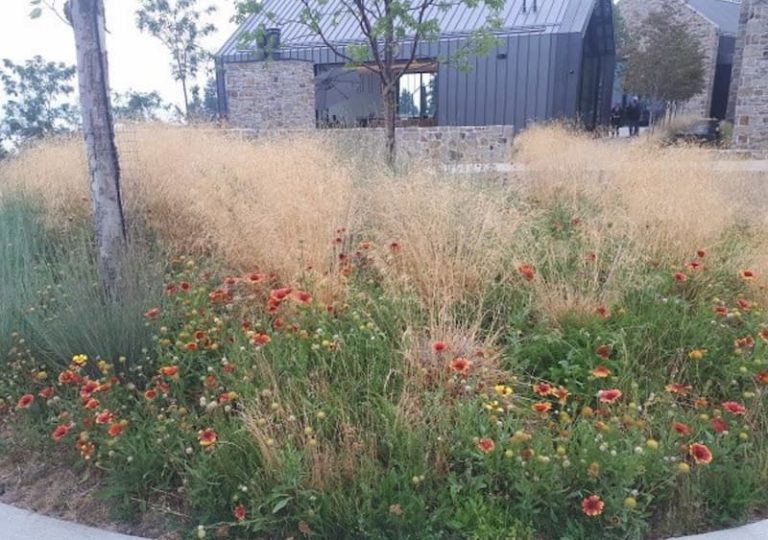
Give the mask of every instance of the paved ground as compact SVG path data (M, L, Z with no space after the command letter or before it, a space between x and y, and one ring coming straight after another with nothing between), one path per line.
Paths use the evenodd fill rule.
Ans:
M26 510L20 509L0 503L0 540L144 540L138 537L129 536L80 525L43 516Z
M768 520L753 523L753 524L733 529L691 536L681 537L673 540L764 540L768 539Z

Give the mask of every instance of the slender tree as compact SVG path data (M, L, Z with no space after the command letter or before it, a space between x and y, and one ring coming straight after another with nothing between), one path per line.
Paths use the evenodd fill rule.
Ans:
M297 12L291 20L281 20L268 11L268 3L254 0L236 0L237 17L240 21L252 14L262 13L274 25L298 23L320 38L323 44L349 65L361 67L377 75L380 79L385 111L384 119L388 162L393 167L396 159L395 132L398 96L398 81L411 67L416 60L422 43L437 39L440 31L439 24L440 17L445 11L462 4L468 7L486 6L489 10L484 25L474 33L453 60L460 63L471 54L480 54L489 49L496 42L488 31L499 24L498 11L506 4L504 0L296 0ZM353 24L359 29L362 41L350 44L334 42L333 33L342 24ZM245 35L244 40L258 40L266 34L266 24Z
M201 64L211 56L201 45L201 39L216 31L215 25L203 21L204 16L210 15L216 11L216 6L198 9L198 0L140 0L140 8L136 13L136 22L139 29L157 38L167 48L171 55L171 68L174 79L181 83L184 100L186 117L190 115L190 82L195 80Z

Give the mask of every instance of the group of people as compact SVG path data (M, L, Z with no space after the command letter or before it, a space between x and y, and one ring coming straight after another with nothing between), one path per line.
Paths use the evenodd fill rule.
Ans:
M611 110L610 118L611 124L611 136L618 137L621 127L626 123L629 128L629 137L639 136L639 131L642 109L639 101L636 96L628 103L626 107L620 104L615 104Z

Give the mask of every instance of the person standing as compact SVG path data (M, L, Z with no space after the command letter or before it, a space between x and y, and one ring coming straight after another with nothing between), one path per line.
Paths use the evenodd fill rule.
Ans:
M629 130L630 137L639 135L639 127L641 112L639 101L637 97L634 97L627 108L626 114Z
M623 110L622 106L619 104L615 104L611 110L610 116L611 128L611 137L619 137L621 124L622 124Z

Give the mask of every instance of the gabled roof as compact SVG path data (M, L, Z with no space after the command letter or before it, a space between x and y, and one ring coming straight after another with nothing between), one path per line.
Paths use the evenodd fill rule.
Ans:
M507 0L501 12L502 24L498 34L523 33L584 33L595 5L600 0ZM243 51L241 36L262 26L266 28L279 27L281 31L281 47L286 49L322 47L323 43L319 37L296 20L304 7L300 0L264 0L261 14L250 16L227 41L217 53L217 57L226 57ZM486 22L489 11L483 4L471 9L461 2L442 0L437 5L443 4L446 8L432 7L425 18L438 18L442 36L451 37L466 35L481 28ZM363 41L364 37L355 19L347 14L337 15L343 12L342 0L329 0L325 2L310 0L314 6L319 6L325 16L323 26L329 41L335 45L349 44ZM337 13L335 24L331 22Z
M717 26L722 33L736 35L738 31L739 15L741 2L738 0L687 0L687 3Z

